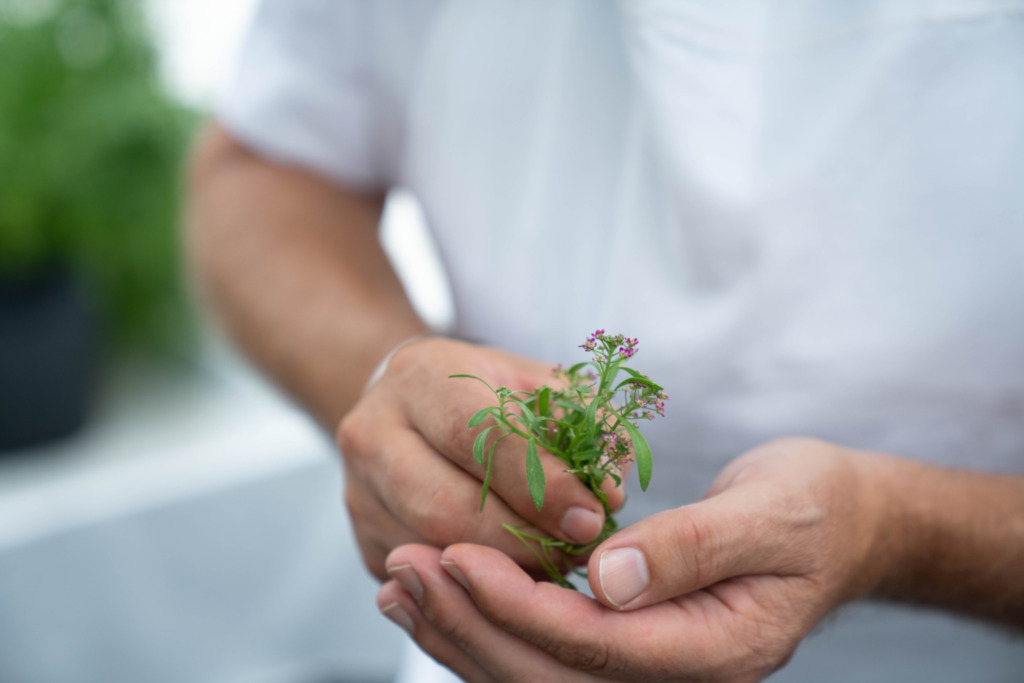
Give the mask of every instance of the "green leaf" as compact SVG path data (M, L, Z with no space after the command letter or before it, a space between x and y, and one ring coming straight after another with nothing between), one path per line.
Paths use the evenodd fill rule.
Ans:
M621 364L623 361L620 360L611 365L602 379L601 386L605 388L613 383L622 369Z
M603 453L600 449L580 449L573 451L572 455L574 464L580 465L589 464L598 460Z
M558 401L554 404L558 407L561 408L566 412L566 416L568 417L574 414L584 414L585 410L575 401L568 400L564 401Z
M567 371L570 376L577 373L586 366L590 365L590 361L584 361L575 364Z
M531 431L537 431L537 420L534 414L527 405L526 403L518 399L512 398L513 402L518 406L519 406L522 412L522 423Z
M568 422L554 418L548 417L542 417L537 419L540 422L551 425L556 425L570 433L574 433L576 426Z
M539 392L536 401L536 411L538 415L545 418L548 414L549 401L551 393L551 388L546 387Z
M492 392L497 393L491 385L481 378L474 375L464 374L454 374L447 377L450 378L464 378L473 379L478 381L482 383L489 388Z
M659 391L663 390L663 387L657 384L652 382L647 378L640 373L628 367L624 366L621 369L631 375L633 378L642 380L654 389Z
M650 481L652 473L652 454L649 445L638 429L631 423L624 420L622 423L629 435L632 443L634 457L636 464L640 483L642 490L646 491Z
M585 417L585 429L588 434L595 429L596 417L599 401L598 397L594 397L588 405Z
M628 385L642 385L656 391L660 391L662 387L647 379L640 377L633 377L624 380L617 385L613 391L616 392Z
M483 465L485 461L485 451L486 441L488 434L495 426L493 425L486 428L478 434L474 442L473 449L473 455L475 460L478 464Z
M480 410L473 415L469 420L467 426L471 429L481 425L486 418L492 414L496 407L491 406Z
M484 480L482 485L480 510L483 510L489 488L491 477L495 450L498 444L509 435L505 434L494 441L489 450Z
M544 501L545 483L545 476L543 468L539 458L535 440L530 438L527 445L526 469L529 491L537 510L541 510Z

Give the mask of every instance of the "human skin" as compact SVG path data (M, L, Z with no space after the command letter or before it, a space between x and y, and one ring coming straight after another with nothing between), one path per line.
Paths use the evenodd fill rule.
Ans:
M494 403L493 394L476 381L448 379L452 373L475 373L495 386L533 387L552 382L551 364L525 359L497 350L441 338L411 339L428 331L412 308L379 243L376 233L384 198L346 190L299 169L276 164L254 154L214 124L197 145L191 170L188 245L192 265L207 299L243 350L337 436L345 468L345 498L363 557L370 571L383 580L386 554L403 543L419 542L441 547L458 542L473 542L498 547L531 571L542 571L530 551L500 526L529 524L567 542L586 543L597 537L604 524L604 510L593 494L554 457L543 452L548 504L538 512L529 497L524 468L514 466L512 440L499 445L486 507L479 512L483 468L472 457L472 435L465 426L471 414ZM380 377L366 388L373 369L398 345ZM610 505L620 506L623 493L609 485Z
M705 501L654 516L622 531L601 545L589 561L597 601L529 578L536 565L526 550L500 530L500 523L531 523L565 540L587 541L600 531L601 509L587 490L547 456L547 502L540 513L533 509L522 470L500 465L484 513L477 512L482 472L470 457L467 417L494 399L474 382L446 379L453 372L475 373L494 384L527 387L551 380L547 364L452 340L420 339L398 349L379 381L364 388L374 368L398 343L427 331L412 309L375 235L384 198L341 189L309 173L266 161L213 126L198 146L192 170L188 243L194 269L212 306L247 353L339 438L344 455L347 502L364 559L375 576L395 575L378 596L386 614L410 627L424 648L472 680L515 679L526 666L549 680L591 669L633 680L656 677L755 680L780 664L820 618L837 605L865 594L917 602L1018 626L1024 621L1024 486L1020 478L943 470L892 457L803 440L775 443L740 458L723 472ZM630 564L619 561L619 585L600 570L617 565L605 553L630 546L644 555L651 584L633 600L614 599ZM677 651L654 650L660 641L649 638L652 617L675 639ZM497 462L515 462L516 442L510 438ZM421 606L403 586L414 588L424 586ZM468 594L448 572L460 574L471 588ZM762 639L736 639L752 628Z
M441 550L420 546L399 547L386 561L393 580L381 588L377 601L384 614L410 632L423 649L470 681L543 680L601 680L758 681L785 664L803 638L823 616L845 602L865 596L916 603L987 619L1014 629L1024 629L1024 479L937 468L886 455L850 449L810 439L784 439L764 445L738 458L723 470L702 502L659 513L623 530L598 547L589 560L589 578L596 600L552 584L534 581L498 552L464 543ZM638 594L628 562L619 561L627 547L643 555L648 583Z

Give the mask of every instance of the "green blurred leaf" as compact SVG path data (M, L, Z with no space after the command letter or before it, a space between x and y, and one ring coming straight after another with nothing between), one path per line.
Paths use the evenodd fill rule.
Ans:
M486 428L478 434L474 441L473 450L473 455L475 460L478 464L483 465L485 461L485 451L486 441L488 434L495 426L493 425Z
M492 415L497 409L492 406L477 411L469 420L467 426L471 429L481 425L485 419Z
M593 397L587 407L585 418L585 430L588 434L594 430L596 426L596 414L600 402L597 397Z
M29 14L17 8L31 5L1 0L0 11L0 273L27 274L60 265L72 268L89 282L119 344L149 349L179 338L188 327L178 234L184 157L198 117L171 99L160 85L155 51L139 3L132 0L58 0L41 4Z
M590 365L590 361L584 361L575 364L569 368L567 372L570 376L576 374L586 366Z
M545 417L548 415L548 410L551 391L550 387L545 387L537 394L536 405L536 409L538 416Z
M653 382L647 378L641 373L627 366L623 366L621 369L629 374L634 378L638 380L642 380L645 385L659 391L663 390L663 387Z
M642 377L632 377L634 378L625 379L616 386L613 392L617 392L622 388L628 385L636 385L638 384L652 389L656 391L660 391L663 388L649 380Z
M524 425L528 430L532 432L537 430L538 422L533 412L523 400L512 398L513 402L521 409L522 413L521 417Z
M489 488L493 467L494 454L498 444L508 436L507 432L493 442L489 449L487 457L484 481L482 485L480 509L483 510Z
M530 439L527 444L526 465L526 471L529 491L532 499L537 510L541 509L544 501L545 483L545 474L538 453L536 443L534 439Z
M623 419L622 424L628 433L632 443L634 457L636 465L640 484L643 491L646 491L652 475L652 454L649 446L646 440L640 432L634 425Z

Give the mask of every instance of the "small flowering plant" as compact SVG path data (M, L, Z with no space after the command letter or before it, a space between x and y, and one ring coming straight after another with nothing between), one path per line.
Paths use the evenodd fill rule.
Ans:
M527 545L553 580L568 587L572 587L564 577L566 570L573 568L564 558L586 554L618 529L602 485L609 478L621 486L623 466L631 460L635 462L642 490L646 490L652 474L652 452L638 428L638 423L664 415L666 392L647 377L626 365L637 353L639 340L596 330L580 347L593 354L592 360L579 363L566 369L560 365L552 371L559 387L542 386L531 391L511 390L503 386L496 389L479 377L461 374L450 376L482 381L494 394L498 404L480 410L469 419L468 428L484 427L474 439L473 458L486 469L481 494L481 510L485 503L489 488L495 449L502 440L514 435L526 440L526 470L529 493L538 511L544 504L545 476L538 452L540 448L562 460L568 472L576 475L603 505L606 522L598 538L584 546L530 533L521 527L502 525Z

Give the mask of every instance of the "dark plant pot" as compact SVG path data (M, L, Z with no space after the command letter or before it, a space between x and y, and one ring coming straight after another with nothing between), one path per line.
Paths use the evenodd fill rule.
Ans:
M68 435L78 429L86 419L95 393L98 362L97 321L79 280L66 269L54 269L29 276L14 277L0 273L0 450L25 448Z

